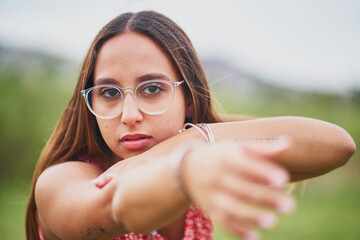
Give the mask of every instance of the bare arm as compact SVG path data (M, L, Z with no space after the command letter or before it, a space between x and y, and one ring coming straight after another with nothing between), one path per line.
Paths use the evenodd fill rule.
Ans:
M56 239L110 239L131 231L142 233L147 233L168 223L185 212L189 204L178 189L169 169L167 164L156 164L140 167L135 170L128 171L112 181L107 186L100 190L90 182L100 174L99 170L90 164L78 162L66 162L47 169L40 177L36 186L36 201L40 225L47 240ZM123 210L122 206L130 207L135 206L141 210L124 214L120 211L114 211L114 208ZM125 226L128 222L132 224Z
M114 183L109 183L101 192L90 184L91 179L99 175L100 171L92 165L80 162L66 162L49 168L42 173L37 182L35 190L35 197L41 229L47 240L56 239L92 239L89 237L101 236L109 238L113 236L111 233L115 227L120 229L120 231L124 231L120 225L117 226L111 218L111 196L114 191Z
M40 225L47 239L108 239L128 232L145 233L164 227L185 213L190 203L180 189L172 168L167 157L161 158L157 157L152 161L135 167L123 169L119 175L101 189L96 188L90 181L101 173L96 168L89 164L78 162L68 162L56 165L44 171L37 182L35 193ZM266 159L285 153L286 148L272 149L271 152L247 150L234 143L221 142L211 146L203 144L195 148L185 155L183 160L185 164L181 171L184 178L185 187L191 196L191 200L207 211L225 226L229 226L232 230L242 236L246 236L248 228L255 229L259 227L269 228L275 225L277 212L289 212L292 208L292 200L280 189L287 183L288 177L286 170ZM268 185L274 186L269 189Z
M247 228L254 229L262 223L263 208L279 211L283 211L284 194L278 189L265 187L274 183L273 177L284 175L284 170L271 161L278 162L291 171L293 180L318 175L345 164L355 150L355 145L346 131L334 125L311 119L293 118L273 118L231 123L209 124L219 144L196 148L185 158L184 173L184 181L193 201L210 212L217 220L227 226L233 226L232 230L244 236ZM96 234L97 239L107 239L130 231L139 232L146 232L161 228L185 212L189 204L178 187L168 163L166 156L181 144L195 138L202 140L202 136L192 128L159 144L147 152L132 158L121 161L109 170L121 173L102 189L98 189L89 182L99 175L100 171L88 164L76 162L63 163L50 168L41 175L36 186L36 199L41 226L49 239L78 239L89 234ZM291 139L292 144L284 149L263 149L246 150L242 145L244 140L252 138L271 138L285 135ZM220 139L236 139L238 142L221 142ZM233 209L245 209L234 213ZM287 180L282 178L281 186ZM243 230L240 226L247 226Z
M289 170L292 175L292 180L297 180L320 175L343 165L347 162L355 151L356 147L354 142L350 135L343 129L336 125L314 119L299 117L279 117L277 118L270 118L239 122L232 126L227 123L215 124L211 126L215 134L218 139L229 137L238 141L249 141L258 139L266 141L280 136L288 136L291 142L291 146L285 154L274 160Z
M290 172L292 181L296 181L312 177L318 176L344 165L348 161L355 151L356 147L354 142L350 135L343 129L336 125L322 121L309 118L299 117L277 117L235 122L208 124L212 130L217 141L223 139L231 139L236 141L240 144L260 144L261 147L268 142L273 143L273 140L286 136L291 142L289 149L286 153L273 159L284 167ZM157 156L162 156L172 151L179 143L188 141L195 138L204 141L203 137L194 129L190 129L185 132L177 135L163 142L138 157L124 160L132 165L136 165L137 158L143 160L151 157L153 159ZM109 172L116 168L116 164Z

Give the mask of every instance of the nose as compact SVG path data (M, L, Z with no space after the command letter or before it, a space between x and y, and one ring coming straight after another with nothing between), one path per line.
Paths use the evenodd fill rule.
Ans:
M124 94L123 107L121 115L121 122L126 125L131 126L135 125L135 123L140 122L143 120L143 117L141 112L135 101L131 92L125 92Z

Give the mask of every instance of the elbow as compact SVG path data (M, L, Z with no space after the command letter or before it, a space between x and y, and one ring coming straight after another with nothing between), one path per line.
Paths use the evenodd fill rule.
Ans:
M331 135L327 135L327 139L322 143L324 147L318 152L319 160L319 165L311 170L315 172L323 174L336 169L345 165L349 161L356 151L356 146L354 141L348 132L342 128L338 126L332 129Z
M112 202L111 208L112 214L112 218L116 225L118 225L122 230L122 234L126 234L131 232L139 234L146 234L153 231L154 229L149 228L149 226L141 222L135 213L133 205L127 200L126 195L122 194L119 188Z
M116 225L117 225L123 230L122 234L127 234L125 233L133 232L133 230L131 227L131 220L129 224L129 220L127 216L127 214L126 205L123 200L123 195L120 193L118 188L117 191L112 201L112 202L111 206L112 218Z
M342 144L339 144L338 152L337 165L336 167L340 167L346 164L354 154L356 151L356 145L350 134L343 129L342 128L343 134L343 138Z
M348 142L344 148L345 162L344 164L355 154L356 150L356 145L354 141L348 133L348 140L349 138Z
M112 218L114 223L119 226L123 229L123 234L125 234L129 232L127 227L125 226L123 216L122 218L123 212L123 206L122 202L115 198L112 201L111 208Z
M356 151L356 145L353 139L349 136L350 140L349 147L348 145L347 152L349 156L349 159Z

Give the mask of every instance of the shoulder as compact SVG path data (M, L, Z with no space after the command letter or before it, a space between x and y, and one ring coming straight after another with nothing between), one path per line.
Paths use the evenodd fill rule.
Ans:
M38 219L41 229L48 239L71 239L67 236L75 236L80 230L77 229L84 229L92 224L97 219L91 215L89 209L99 209L103 204L108 194L103 198L99 198L104 195L102 191L97 188L91 181L100 175L103 172L97 167L88 163L76 161L69 161L49 167L40 174L35 186L35 199L37 210ZM52 234L58 236L58 238L51 238ZM77 221L80 218L86 219L82 221ZM74 216L74 210L77 213ZM67 229L65 232L63 229ZM101 199L101 201L96 200Z
M85 162L75 161L66 161L68 162L61 163L50 167L43 171L38 180L37 185L45 181L46 183L48 180L61 181L65 181L70 178L73 179L91 179L92 177L96 177L101 174L102 171L96 166Z
M78 186L84 184L88 185L91 180L99 176L102 172L99 168L93 165L84 162L74 161L68 161L50 167L43 171L39 177L36 183L35 188L35 198L37 202L39 199L50 200L49 198L54 197L60 192L68 187L68 186L76 184Z

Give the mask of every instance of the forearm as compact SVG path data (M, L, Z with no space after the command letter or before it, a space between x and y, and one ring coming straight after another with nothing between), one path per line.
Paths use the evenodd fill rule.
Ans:
M129 170L125 171L116 178L114 182L118 185L112 205L113 216L116 222L121 222L128 231L139 233L147 233L160 228L170 223L185 213L188 208L190 203L184 196L178 187L174 173L170 166L169 161L159 160L155 163L145 164Z
M238 122L209 124L217 141L224 139L232 139L239 143L239 147L249 141L261 141L266 143L269 139L272 144L273 140L285 136L290 139L291 143L286 152L270 159L284 166L290 173L291 180L295 181L320 175L340 166L346 163L355 150L354 142L346 131L335 125L313 119L293 117L281 117ZM171 172L162 159L183 143L196 139L204 141L202 135L193 128L192 128L167 140L138 156L121 161L109 170L119 173L118 181L122 181L123 187L119 188L113 207L118 220L123 222L128 231L150 231L166 224L169 219L174 219L186 209L187 205L182 194L177 187ZM165 206L162 199L167 199ZM143 167L138 163L145 163Z
M345 164L355 151L355 145L350 135L343 129L336 125L314 119L299 117L276 117L237 122L208 124L212 130L217 141L223 139L232 139L241 144L273 142L282 137L287 137L290 141L290 146L287 152L274 160L286 168L291 174L291 179L294 181L317 176L332 170ZM180 144L195 138L204 142L202 135L192 128L186 131L171 138L159 144L148 151L134 158L124 160L132 165L136 163L135 159L148 159L151 155L151 159L170 153Z
M265 142L271 142L278 137L285 136L289 138L290 142L290 148L284 155L275 160L285 167L291 172L298 173L307 173L309 176L317 173L321 174L336 168L345 164L355 151L355 146L354 142L348 133L343 129L335 125L321 121L307 118L297 117L279 117L277 118L268 118L234 123L223 123L210 125L213 131L216 139L231 138L241 142L252 141L256 142L257 140Z

